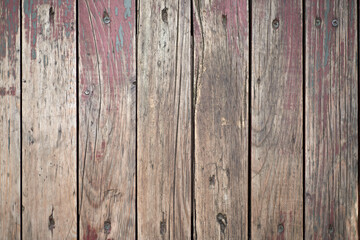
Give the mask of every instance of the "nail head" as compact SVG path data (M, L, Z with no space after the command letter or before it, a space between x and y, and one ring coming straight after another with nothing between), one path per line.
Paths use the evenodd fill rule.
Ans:
M334 27L338 27L339 23L337 19L333 19L335 20L332 20L332 26Z
M85 95L89 95L90 93L90 91L89 90L85 90L84 94L85 92Z
M110 19L109 14L105 11L104 10L103 16L103 20L105 24L109 24L110 23Z
M319 17L317 17L315 21L315 25L316 27L320 27L321 25L321 18Z
M279 25L279 20L278 19L274 19L272 23L272 25L274 29L278 29Z
M281 233L284 231L284 227L283 224L279 224L278 227L278 232Z

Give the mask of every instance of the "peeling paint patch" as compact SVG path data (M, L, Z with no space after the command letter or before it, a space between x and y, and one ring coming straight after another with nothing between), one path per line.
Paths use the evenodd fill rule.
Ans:
M119 51L123 46L124 37L124 33L121 25L120 24L118 35L116 37L116 49L118 53Z
M131 0L124 0L125 13L124 16L126 20L128 17L131 17Z

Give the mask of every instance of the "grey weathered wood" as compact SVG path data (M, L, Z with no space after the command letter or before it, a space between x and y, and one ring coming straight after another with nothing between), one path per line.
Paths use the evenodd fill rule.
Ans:
M99 1L85 0L79 0L79 90L79 124L79 192L80 238L89 239L135 239L135 173L136 169L135 140L136 89L135 82L135 1L121 1L103 0ZM106 22L108 17L110 22Z
M0 6L0 137L0 230L0 239L20 239L20 28L20 2L16 0L1 1Z
M191 239L191 118L191 49L190 0L176 0L165 1L145 0L138 2L138 46L137 119L138 128L137 135L137 177L138 235L139 239Z
M305 239L359 239L358 205L359 201L358 156L358 58L358 32L357 17L359 0L340 1L320 0L314 1L306 0L306 7L306 117L305 121L306 127L306 174L305 195L306 199L305 232ZM317 25L315 19L319 19ZM337 22L332 23L336 18Z
M251 104L251 228L252 239L303 239L303 104L303 60L302 37L303 28L302 1L267 1L257 0L252 2L252 61Z
M249 100L248 88L249 84L249 20L247 0L205 1L196 0L193 7L194 11L194 77L195 131L195 197L194 210L195 236L199 239L246 239L248 232L248 168L249 164L248 154L249 120L248 116Z
M23 13L22 26L22 122L22 177L22 198L23 202L22 219L22 233L23 239L75 239L77 235L76 188L76 88L76 44L75 1L73 0L55 2L43 0L24 0L22 4Z

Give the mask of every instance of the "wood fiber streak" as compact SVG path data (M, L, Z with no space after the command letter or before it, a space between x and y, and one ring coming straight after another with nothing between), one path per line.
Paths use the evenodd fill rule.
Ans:
M303 28L302 1L267 1L257 0L252 2L252 57L251 106L251 229L252 239L303 239L303 96L303 58L302 37Z
M205 1L194 0L194 87L195 121L195 190L194 217L195 239L247 239L248 229L248 154L249 120L248 116L249 100L249 20L247 0Z
M138 231L138 239L191 239L191 233L191 101L191 49L190 0L169 0L165 1L145 0L139 1L138 26L138 84L137 121L138 125L137 142L137 157L138 165L137 169Z
M0 137L0 230L0 239L20 239L20 28L20 4L19 0L9 0L0 2Z
M80 239L135 239L135 173L136 169L135 140L136 89L135 62L135 2L131 0L118 1L102 0L98 1L88 0L79 0L79 84L79 155L79 187Z
M22 198L23 202L22 211L22 239L76 239L77 235L76 200L76 144L76 45L75 0L59 0L55 2L47 0L23 0L22 5L22 74L22 131Z
M359 197L358 166L359 157L358 152L358 49L357 17L359 2L355 0L343 1L318 0L314 1L306 0L306 117L305 121L306 131L306 174L305 195L306 199L305 220L305 239L359 239L358 207ZM321 19L320 27L315 25L316 18ZM338 22L338 27L332 25L335 18Z

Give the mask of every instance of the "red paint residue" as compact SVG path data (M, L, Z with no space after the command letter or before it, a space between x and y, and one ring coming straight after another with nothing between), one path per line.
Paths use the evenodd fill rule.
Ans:
M19 0L9 0L7 1L1 1L0 6L0 20L1 18L0 25L0 59L7 57L11 63L16 64L15 60L17 55L16 46L16 35L20 33L19 22L19 7L20 5Z
M6 88L2 87L0 89L0 96L3 97L7 95L10 96L15 96L16 92L16 88L14 87L9 87L7 91Z
M105 150L106 144L106 143L107 142L103 141L102 140L101 149L96 151L96 160L99 161L103 160Z
M97 240L97 236L98 237L95 229L93 228L89 225L88 224L86 232L84 233L83 240Z

